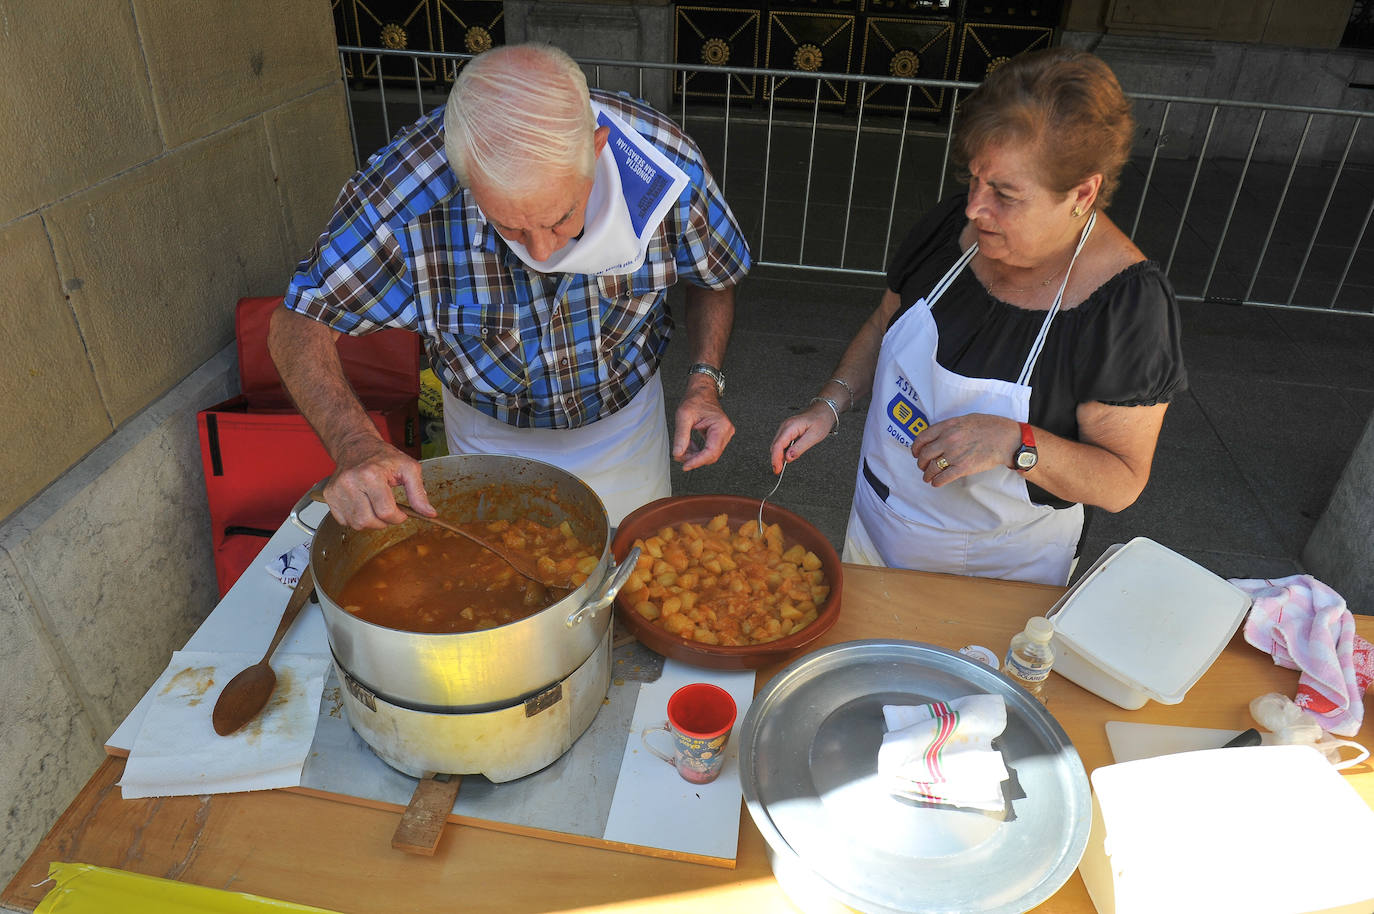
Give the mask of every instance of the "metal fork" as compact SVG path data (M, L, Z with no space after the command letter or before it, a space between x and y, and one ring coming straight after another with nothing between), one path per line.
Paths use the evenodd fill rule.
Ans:
M763 509L767 499L772 497L778 489L781 483L788 461L785 459L783 465L778 475L777 481L771 491L761 500L758 515L758 521L759 535L762 536L764 529L762 518Z

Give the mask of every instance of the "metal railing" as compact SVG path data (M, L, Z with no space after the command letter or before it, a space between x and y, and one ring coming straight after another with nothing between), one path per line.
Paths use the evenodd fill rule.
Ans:
M1361 259L1374 207L1374 133L1362 127L1374 112L1140 93L1131 94L1139 127L1136 146L1108 215L1168 274L1181 300L1374 315L1374 258ZM751 243L756 265L879 278L900 233L928 207L958 187L950 167L951 140L959 102L977 83L789 70L639 62L581 58L591 84L644 97L696 139ZM448 81L469 55L339 46L357 161L388 141L394 129L442 103ZM401 92L394 69L383 79L383 57L408 58L414 83ZM350 81L350 67L371 76Z

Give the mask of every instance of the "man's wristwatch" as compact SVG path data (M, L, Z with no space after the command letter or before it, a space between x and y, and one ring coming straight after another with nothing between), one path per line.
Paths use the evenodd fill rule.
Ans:
M702 374L708 376L715 384L718 397L723 396L725 389L725 375L721 370L705 363L695 363L689 367L689 374Z
M1016 470L1023 473L1035 467L1038 461L1038 453L1035 442L1032 426L1026 422L1019 423L1021 431L1021 443L1014 453L1012 463L1012 467Z

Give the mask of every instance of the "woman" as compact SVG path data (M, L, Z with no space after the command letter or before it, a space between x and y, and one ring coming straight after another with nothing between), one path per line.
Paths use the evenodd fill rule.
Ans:
M956 156L969 175L967 194L941 202L916 225L888 268L888 290L808 409L782 422L770 451L775 473L837 429L840 412L872 393L844 553L846 561L1065 585L1083 530L1083 504L1119 511L1134 503L1146 483L1168 400L1185 389L1176 300L1164 275L1104 214L1128 155L1134 126L1127 101L1107 65L1086 52L1056 49L1020 56L998 68L960 109L954 140Z

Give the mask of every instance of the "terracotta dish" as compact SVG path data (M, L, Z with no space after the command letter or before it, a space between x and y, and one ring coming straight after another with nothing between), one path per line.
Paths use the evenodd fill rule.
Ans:
M797 654L831 628L839 617L843 566L833 546L816 527L791 511L770 504L763 507L763 524L778 524L788 545L799 543L820 558L831 594L819 608L818 618L797 633L763 644L740 646L708 645L673 635L634 612L626 595L616 596L616 611L623 624L646 646L662 655L701 667L724 670L757 669ZM662 528L688 522L705 524L721 512L729 516L732 528L759 515L759 499L718 494L663 498L643 506L622 519L611 545L616 562L623 561L636 540L654 535Z

